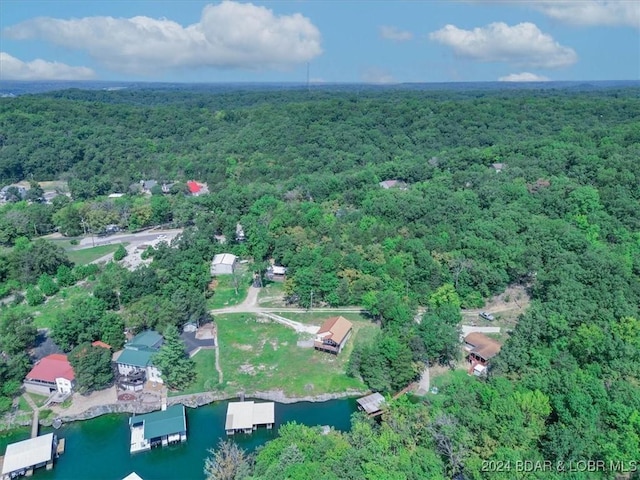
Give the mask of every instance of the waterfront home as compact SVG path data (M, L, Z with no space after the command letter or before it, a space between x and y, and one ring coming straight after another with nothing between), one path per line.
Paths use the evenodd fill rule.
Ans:
M186 441L187 437L186 415L184 405L180 404L176 404L166 409L146 414L138 415L134 415L129 419L129 423L131 432L130 451L132 453L149 450L154 447L159 446L165 446Z
M469 364L469 372L477 376L485 375L491 359L497 355L500 351L501 347L500 343L482 333L476 332L471 332L464 339L464 348L467 352L467 361Z
M380 393L377 392L361 398L357 400L359 410L366 412L370 416L374 416L378 415L382 413L382 409L385 403L385 399Z
M70 394L75 384L75 376L74 371L65 354L51 354L38 361L24 379L24 387L27 392L43 395L49 395L55 392L62 394Z
M117 366L119 376L118 383L121 388L135 391L143 389L145 381L149 381L157 383L163 383L160 370L153 365L152 357L160 348L163 342L163 338L159 333L152 330L148 330L142 332L131 339L125 346L123 350L114 354L114 360Z
M273 428L275 415L275 404L271 402L256 403L252 401L244 401L240 402L228 402L225 429L228 436L237 433L251 433L259 426L266 426L267 430Z
M235 270L237 261L237 257L230 253L222 253L214 256L211 265L210 271L212 276L224 274L233 274Z
M53 469L53 463L54 453L57 447L57 439L53 433L10 444L7 446L2 465L2 480L8 480L23 475L32 476L34 468L45 466L47 470Z
M314 349L329 352L337 355L344 347L352 333L353 327L351 322L341 316L328 318L320 328L316 334L314 342Z

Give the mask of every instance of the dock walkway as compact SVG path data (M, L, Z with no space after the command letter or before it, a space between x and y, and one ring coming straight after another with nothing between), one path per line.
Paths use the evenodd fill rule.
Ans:
M39 409L33 400L28 394L24 393L23 397L29 405L33 411L33 415L31 429L31 438L34 438L38 436L39 422Z

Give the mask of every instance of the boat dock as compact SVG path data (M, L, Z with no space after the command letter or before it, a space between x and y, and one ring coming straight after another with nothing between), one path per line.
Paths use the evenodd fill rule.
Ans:
M239 402L228 402L225 428L227 435L232 435L236 433L252 433L259 426L266 426L267 430L273 428L275 413L275 406L274 402L256 403L252 401L243 401Z
M58 441L57 447L56 450L56 456L58 456L64 453L65 449L65 445L66 443L64 438L60 438Z
M52 432L42 436L14 443L8 445L2 462L1 475L1 479L12 478L22 475L31 476L35 468L44 467L48 470L53 469L54 453L57 447L56 438Z

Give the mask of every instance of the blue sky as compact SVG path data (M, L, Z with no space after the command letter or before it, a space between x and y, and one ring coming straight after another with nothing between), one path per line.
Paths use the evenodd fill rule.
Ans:
M308 65L311 82L356 82L379 83L470 81L615 80L640 80L640 0L491 0L353 1L345 0L233 1L211 2L191 0L137 1L122 0L98 1L4 0L0 1L0 80L75 79L202 82L306 82Z

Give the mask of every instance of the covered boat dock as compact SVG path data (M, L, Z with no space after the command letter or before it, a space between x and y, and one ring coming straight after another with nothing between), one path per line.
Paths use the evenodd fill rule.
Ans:
M54 453L57 445L56 436L52 433L7 445L2 466L2 480L13 478L20 475L31 475L34 469L40 467L45 466L48 471L53 468Z
M266 426L267 430L273 428L275 415L275 404L272 402L256 403L252 401L244 401L242 402L232 402L228 403L225 427L227 435L232 435L236 433L251 433L259 426Z

